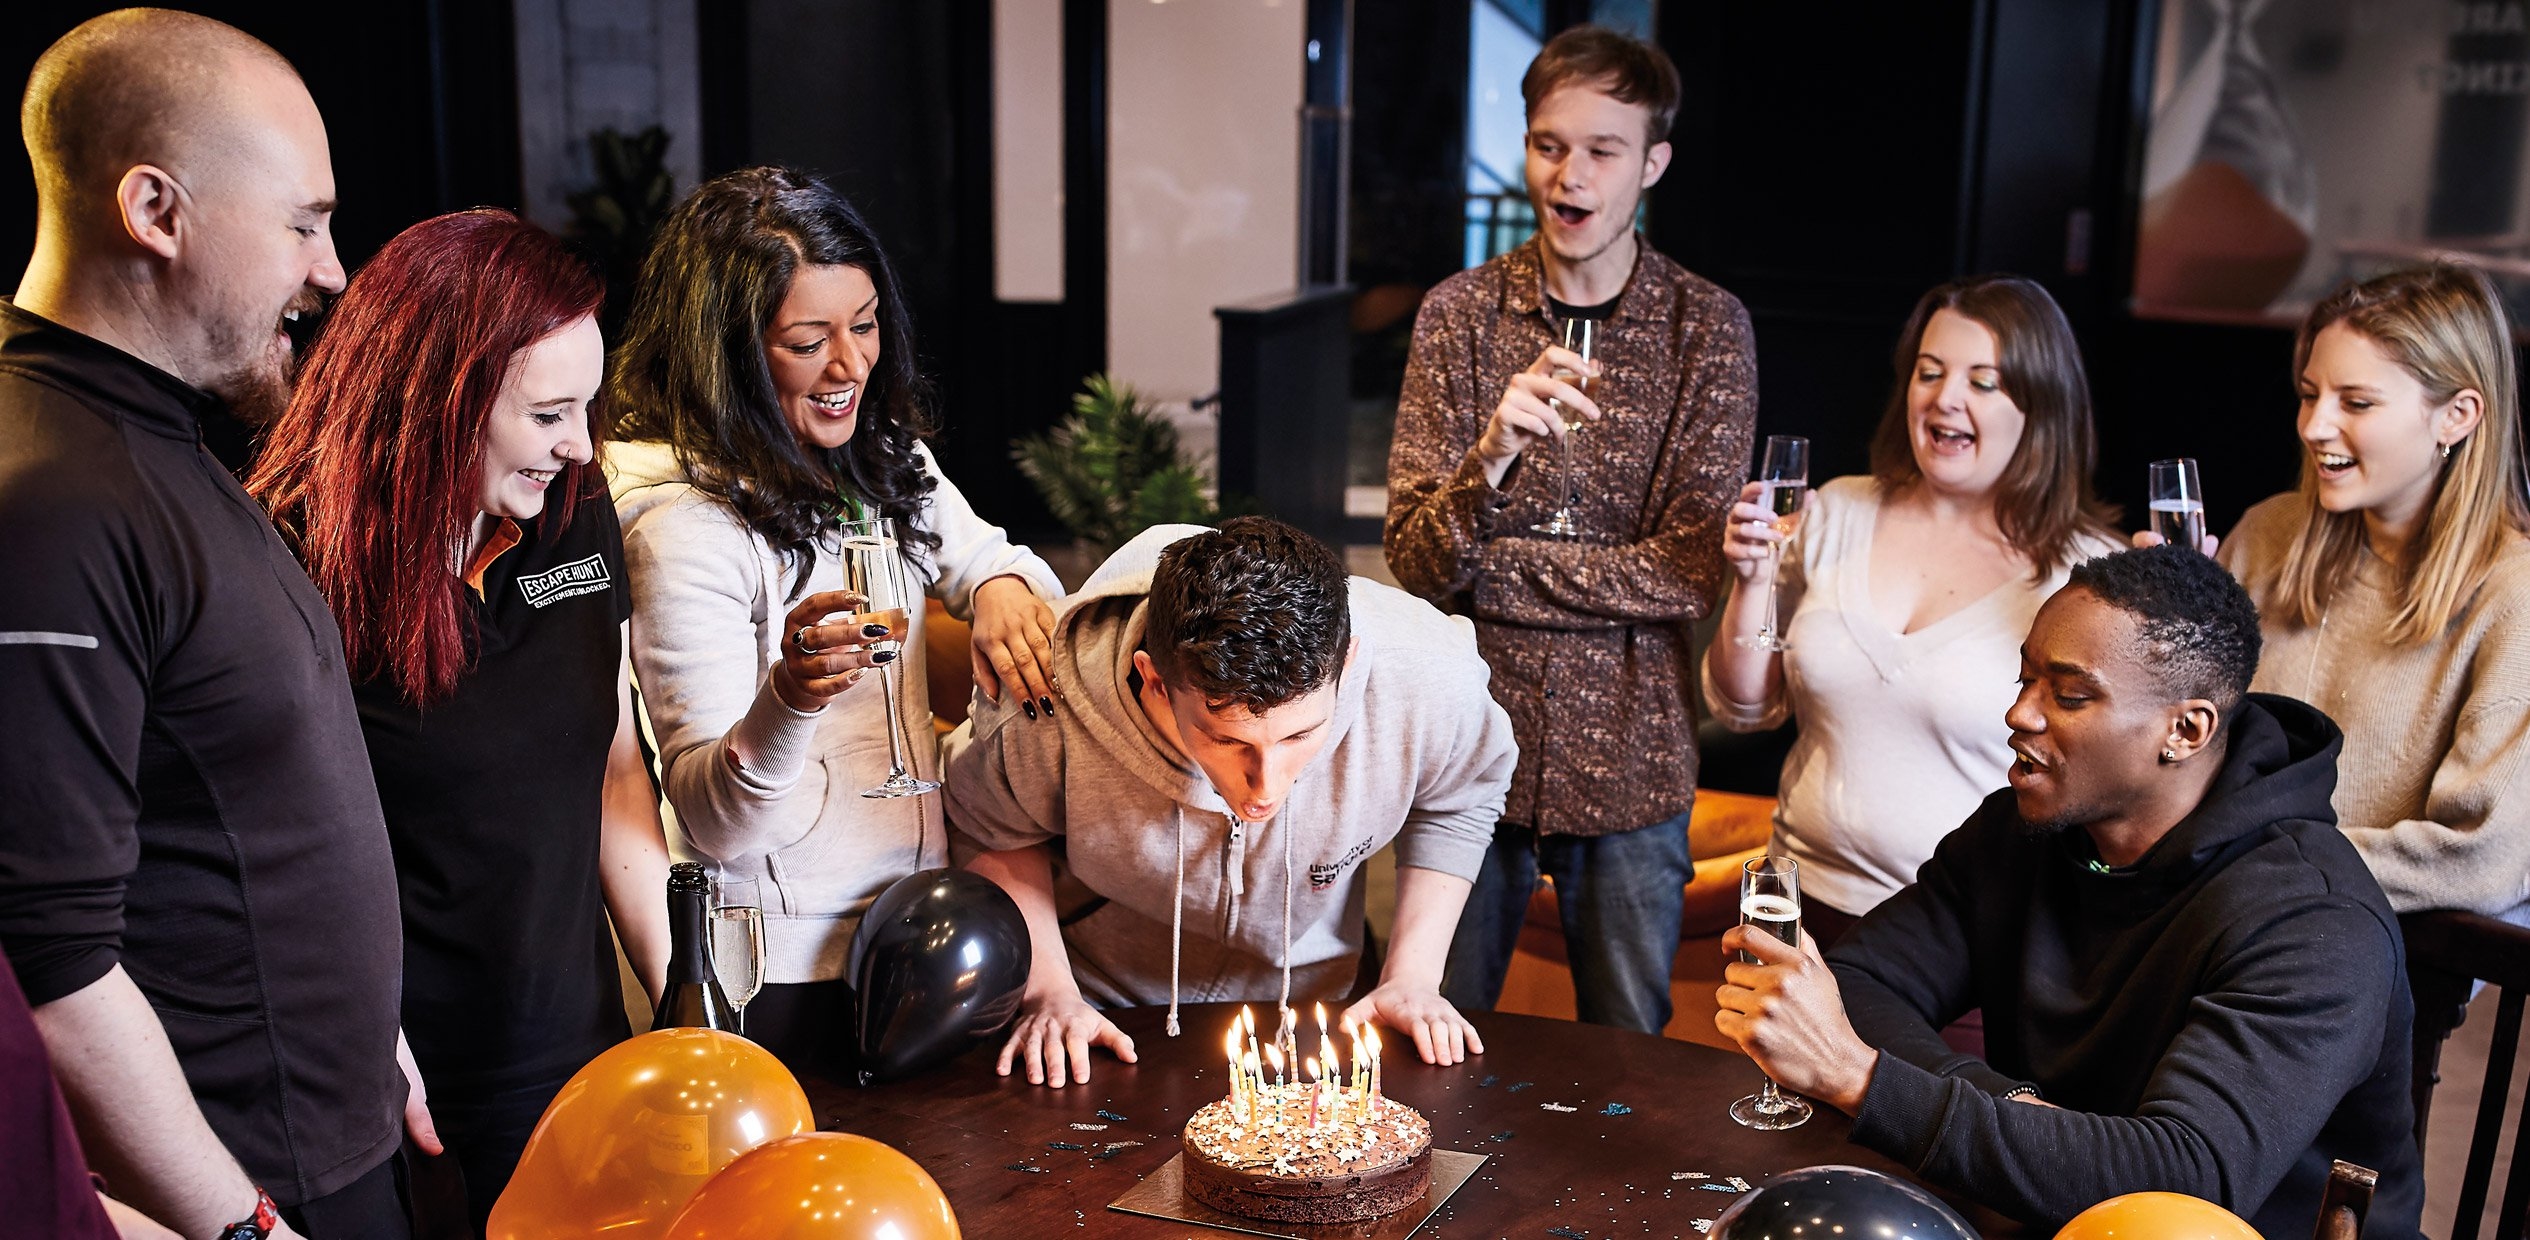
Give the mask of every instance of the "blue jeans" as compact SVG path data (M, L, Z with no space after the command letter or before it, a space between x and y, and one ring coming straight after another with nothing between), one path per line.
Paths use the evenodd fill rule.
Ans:
M1463 912L1446 965L1442 994L1461 1009L1490 1010L1498 1002L1533 890L1542 872L1554 884L1581 1021L1659 1034L1673 1014L1669 982L1680 939L1685 886L1694 871L1688 843L1688 814L1661 823L1600 837L1540 836L1530 828L1500 824Z

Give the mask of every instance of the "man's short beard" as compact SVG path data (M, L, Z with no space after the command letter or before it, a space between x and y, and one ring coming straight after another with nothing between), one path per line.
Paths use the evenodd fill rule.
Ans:
M288 405L292 391L296 359L294 354L291 361L278 367L259 364L216 378L206 385L206 390L222 399L240 421L259 431L276 423Z

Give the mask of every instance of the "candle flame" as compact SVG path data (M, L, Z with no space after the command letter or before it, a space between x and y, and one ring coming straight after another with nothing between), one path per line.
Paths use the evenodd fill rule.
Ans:
M1243 1005L1239 1018L1239 1027L1249 1035L1253 1034L1255 1027L1251 1010Z
M1323 1035L1327 1027L1327 1015L1325 1006L1322 1001L1314 1004L1314 1012L1317 1025Z
M1320 1061L1315 1056L1305 1059L1305 1068L1309 1078L1314 1083L1321 1078Z
M1278 1074L1283 1070L1283 1059L1281 1049L1278 1044L1270 1044L1265 1047L1265 1056L1269 1066Z

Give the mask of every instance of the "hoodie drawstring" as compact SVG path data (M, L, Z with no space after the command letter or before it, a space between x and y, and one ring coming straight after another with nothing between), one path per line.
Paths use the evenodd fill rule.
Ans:
M1170 1001L1163 1031L1168 1038L1180 1036L1181 1026L1179 1021L1185 869L1185 819L1181 807L1175 813L1176 871L1172 912ZM1288 830L1280 831L1285 873L1280 962L1281 976L1280 1011L1290 1011L1291 976L1292 910L1296 888L1296 873L1292 839ZM1228 884L1235 895L1240 889L1242 870L1234 857ZM1234 814L1230 816L1232 843L1238 843L1247 825Z
M1290 1013L1291 990L1291 944L1292 906L1295 886L1292 839L1289 829L1279 827L1279 815L1276 820L1278 833L1282 838L1286 880L1285 885L1282 933L1281 968L1282 972L1281 1009L1286 1014Z
M1179 1010L1179 985L1182 937L1185 852L1183 810L1174 812L1177 859L1172 919L1171 958L1171 998L1165 1024L1165 1036L1174 1038L1180 1035Z

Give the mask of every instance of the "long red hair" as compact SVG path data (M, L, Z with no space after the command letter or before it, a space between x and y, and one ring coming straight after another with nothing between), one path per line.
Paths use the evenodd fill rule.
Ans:
M389 241L351 280L305 359L289 406L272 431L246 487L294 537L308 572L338 618L350 671L359 681L387 677L417 706L446 700L467 667L471 620L457 560L478 509L486 419L519 351L599 310L604 288L592 270L551 234L504 211L475 210L423 220ZM591 463L564 468L539 529L546 538L564 528L578 502L605 494L602 473Z

